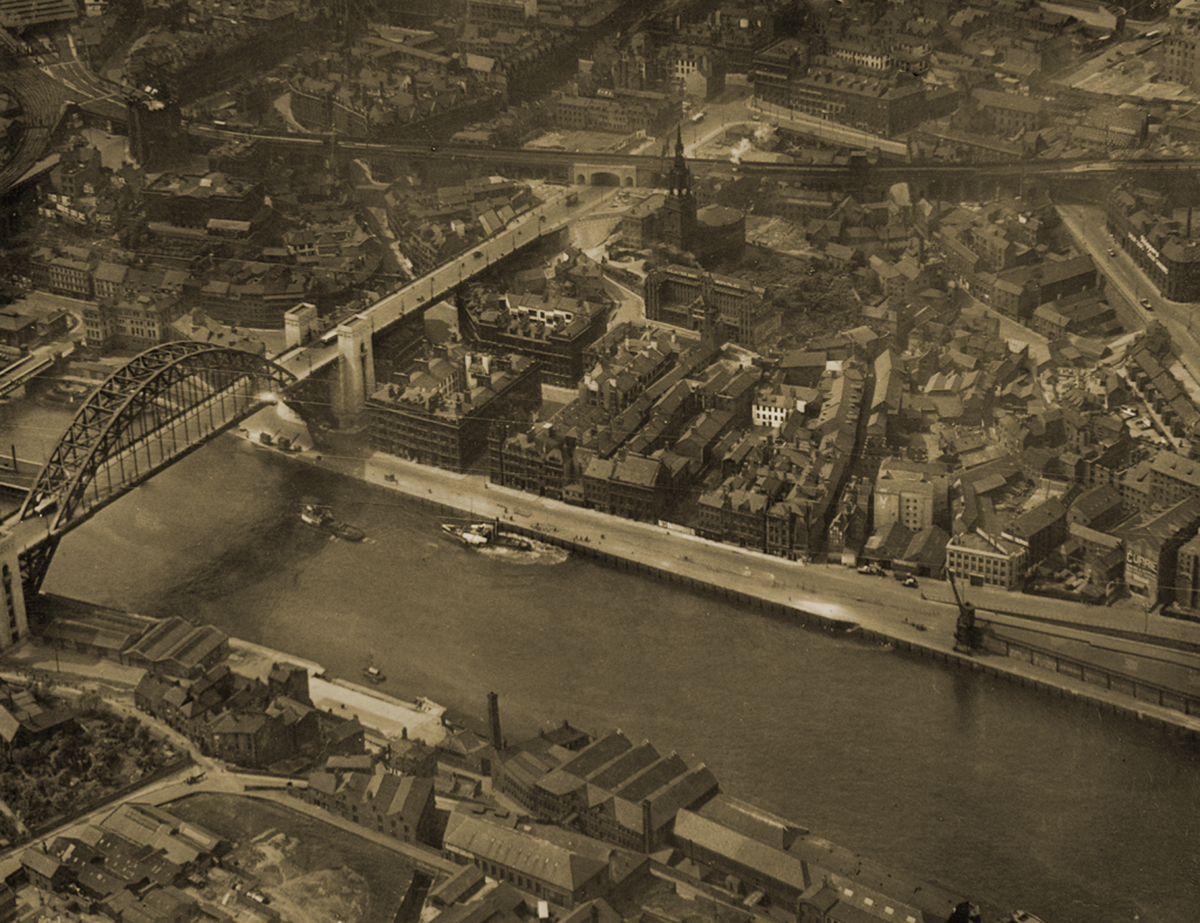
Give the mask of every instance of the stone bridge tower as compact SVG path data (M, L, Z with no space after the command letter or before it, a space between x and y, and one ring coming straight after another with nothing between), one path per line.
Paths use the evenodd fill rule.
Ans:
M374 324L370 318L357 315L338 325L337 329L339 353L336 376L332 385L333 412L340 429L347 430L361 429L367 424L366 399L374 392L376 385L372 338Z

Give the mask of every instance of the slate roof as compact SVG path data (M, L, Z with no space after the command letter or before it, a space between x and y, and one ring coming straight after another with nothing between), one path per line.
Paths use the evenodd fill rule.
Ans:
M602 873L608 862L582 854L519 830L503 828L469 814L456 812L451 814L444 837L444 844L448 847L497 864L521 874L535 878L572 893Z
M798 834L807 833L807 829L749 803L725 794L719 794L697 812L715 823L749 837L775 849L786 850Z
M806 862L724 826L690 810L681 810L676 818L674 832L676 840L693 844L800 892L805 891L812 882Z

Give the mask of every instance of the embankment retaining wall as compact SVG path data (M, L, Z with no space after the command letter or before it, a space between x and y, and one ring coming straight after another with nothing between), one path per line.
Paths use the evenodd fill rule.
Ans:
M1054 697L1071 700L1191 739L1200 739L1200 729L1148 712L1135 700L1126 703L1086 690L1076 689L1054 680L1050 674L1044 680L1010 668L1006 662L991 663L938 647L864 628L855 623L826 617L795 606L774 601L606 552L586 542L580 542L543 532L524 525L514 519L504 522L505 529L532 539L590 557L608 566L675 584L712 598L722 599L732 604L778 617L787 617L824 630L850 631L869 642L889 645L899 651L1005 680L1043 692ZM406 494L423 507L451 517L462 518L470 515L468 511L419 495ZM395 491L386 485L372 485L381 490Z

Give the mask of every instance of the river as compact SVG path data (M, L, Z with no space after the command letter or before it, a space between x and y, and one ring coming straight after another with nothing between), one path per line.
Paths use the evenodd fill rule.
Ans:
M65 538L48 575L46 590L156 616L179 614L323 664L336 674L355 678L369 654L390 678L384 691L428 698L482 716L487 691L499 693L505 735L511 743L565 718L596 733L614 727L711 767L725 790L810 827L814 832L896 868L939 881L994 909L1030 909L1050 923L1194 923L1200 915L1200 762L1196 748L1125 719L882 648L749 612L576 558L551 555L531 562L465 550L439 533L436 517L404 498L297 463L228 435L173 466ZM10 410L2 423L23 456L40 458L68 415ZM296 502L315 495L369 534L363 545L332 540L297 521Z

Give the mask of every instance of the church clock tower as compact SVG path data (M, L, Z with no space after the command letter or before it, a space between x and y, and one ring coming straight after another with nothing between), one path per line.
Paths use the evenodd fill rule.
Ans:
M676 157L668 176L669 194L660 215L660 238L666 243L684 251L689 251L692 246L696 224L696 203L691 191L692 175L684 157L681 129L677 129Z

